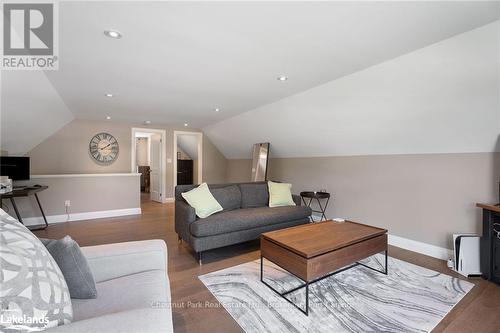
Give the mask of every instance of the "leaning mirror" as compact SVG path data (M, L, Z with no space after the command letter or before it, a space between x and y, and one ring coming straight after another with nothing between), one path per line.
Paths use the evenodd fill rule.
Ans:
M254 182L261 181L267 181L267 173L269 153L270 143L258 143L253 146L253 153L252 172L252 176L251 180Z

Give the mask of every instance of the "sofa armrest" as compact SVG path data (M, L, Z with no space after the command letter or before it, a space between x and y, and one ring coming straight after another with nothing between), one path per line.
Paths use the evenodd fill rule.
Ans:
M50 333L93 333L98 332L115 333L128 332L141 333L162 332L169 333L173 331L171 308L165 308L157 309L153 308L138 309L114 313L93 318L78 321L68 324L48 329L43 332Z
M82 247L82 251L87 260L96 282L101 282L123 276L150 270L163 270L167 275L167 248L164 240L146 240L139 241L119 243Z
M300 195L292 194L292 198L295 203L297 206L301 206L302 204L301 196Z
M175 230L178 235L185 240L188 240L190 236L189 227L192 222L196 221L196 216L195 209L183 201L179 200L175 200Z

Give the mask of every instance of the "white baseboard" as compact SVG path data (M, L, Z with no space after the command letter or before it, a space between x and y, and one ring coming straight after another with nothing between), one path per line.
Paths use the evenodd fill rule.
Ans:
M142 213L141 208L128 208L124 209L119 209L103 211L86 212L78 213L70 213L68 218L67 214L59 215L46 216L49 224L66 222L75 221L95 219L114 217L124 216L131 215L139 215ZM43 217L31 217L29 218L23 218L23 223L28 226L44 224Z
M395 246L401 248L436 258L446 260L453 257L453 252L452 250L425 243L389 234L388 239L389 245Z
M175 198L173 197L169 197L171 198L165 198L163 199L163 203L171 203L175 202Z

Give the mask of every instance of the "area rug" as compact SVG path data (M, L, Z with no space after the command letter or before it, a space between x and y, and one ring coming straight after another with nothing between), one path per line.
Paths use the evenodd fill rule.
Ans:
M203 275L199 278L242 328L246 332L430 332L445 316L473 287L472 283L389 257L389 272L387 276L362 266L357 266L310 285L309 304L309 317L260 282L260 260L254 261ZM291 290L302 282L277 266L265 260L264 269L266 281L279 291ZM305 303L305 287L288 295L289 299L303 307ZM374 268L383 269L383 255L375 255L362 262Z

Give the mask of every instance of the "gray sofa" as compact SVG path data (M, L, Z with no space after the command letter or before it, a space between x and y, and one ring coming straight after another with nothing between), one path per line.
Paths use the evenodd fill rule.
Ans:
M148 240L142 241L119 243L86 247L81 248L88 261L96 282L98 295L96 299L72 299L74 319L71 324L48 329L44 332L57 333L82 333L105 332L109 333L128 332L173 332L171 308L170 304L171 300L169 281L167 274L167 249L164 240Z
M269 197L267 183L263 182L248 183L220 184L208 185L211 192L224 209L223 211L202 219L196 216L194 208L188 205L180 194L191 190L198 185L180 185L175 188L175 230L180 240L187 242L197 254L197 259L201 265L202 252L212 249L256 239L264 232L280 229L307 223L312 212L309 207L301 206L301 198L296 195L292 195L296 206L278 207L268 208Z

